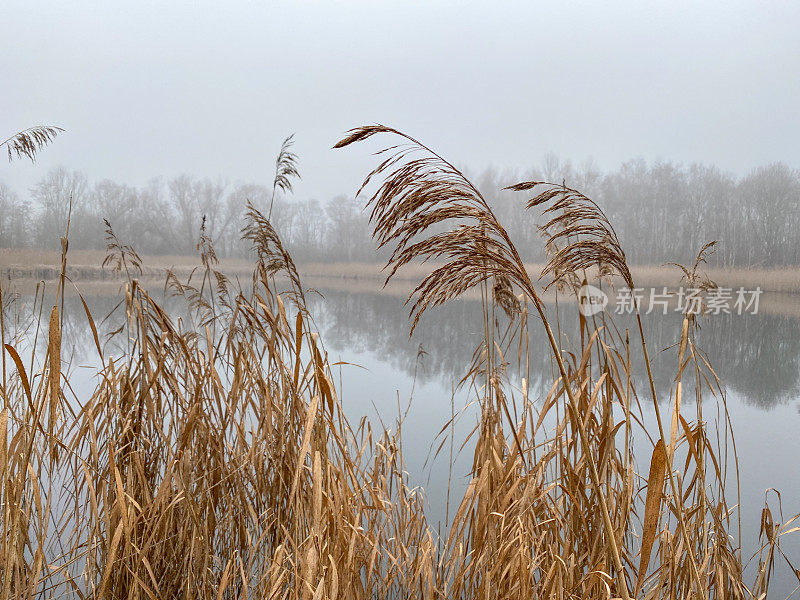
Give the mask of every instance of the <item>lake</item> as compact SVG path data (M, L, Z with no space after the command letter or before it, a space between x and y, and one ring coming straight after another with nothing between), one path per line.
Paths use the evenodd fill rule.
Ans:
M338 283L326 289L322 279L316 282L320 295L309 294L309 307L325 343L345 411L352 422L365 416L394 430L401 414L404 461L412 482L425 488L431 522L445 528L468 481L472 444L459 448L477 422L479 412L474 393L457 385L468 369L483 332L480 302L468 298L428 312L412 337L403 294L383 291L376 282L356 285ZM777 495L772 494L770 503L777 520L784 521L800 511L800 435L800 318L774 306L757 314L722 314L702 318L697 340L725 386L727 406L734 429L741 484L743 555L746 559L756 550L765 491L772 488L781 492L783 518L778 515ZM73 385L78 396L92 388L96 354L83 309L76 296L66 298L63 357L74 374ZM668 394L676 369L680 314L644 315L649 351L654 358L655 380L667 415ZM553 369L541 329L532 324L530 398L542 399L551 385ZM559 333L566 349L576 334L577 307L573 302L547 306L551 314L558 310L563 329ZM774 578L770 596L781 599L791 593L798 581L782 563ZM112 293L86 297L95 318L109 313L119 301ZM645 438L634 442L638 471L646 475L652 448ZM639 381L643 420L652 432L656 430L653 410ZM800 558L800 539L797 534L785 538L782 547L791 558ZM704 400L704 414L710 425L717 419L717 403L708 395ZM440 436L453 414L460 415L453 427L454 445ZM692 386L686 386L684 413L694 416ZM615 316L617 329L631 328L631 340L636 339L632 320ZM509 369L510 380L521 385L522 374ZM735 474L729 474L729 489L734 493ZM30 306L31 297L21 297L16 302ZM632 343L632 353L640 352L636 343ZM175 301L165 298L167 308Z
M464 376L484 331L479 301L461 300L428 313L409 339L408 308L402 295L323 289L324 300L314 300L312 309L332 360L358 364L338 367L342 401L350 414L379 416L389 426L400 412L408 411L403 422L404 457L413 479L426 489L433 517L444 521L448 515L446 500L450 472L449 441L432 463L432 452L440 445L438 435L451 417L451 397L457 412L475 398L465 390L454 394L455 385ZM800 320L775 309L774 313L714 315L701 318L697 339L724 385L739 458L741 488L743 555L748 558L756 550L765 491L771 487L781 492L784 521L800 511ZM682 319L679 313L644 315L648 348L654 363L658 393L668 395L677 367L677 347ZM553 379L544 332L533 326L531 398L543 398ZM469 444L454 461L451 497L457 499L466 486L472 448ZM799 583L789 569L781 565L772 582L770 597L786 598ZM480 411L474 403L465 410L457 425L455 450L476 423ZM651 432L658 432L646 387L638 390L647 426ZM646 476L652 447L640 439L634 446L640 471ZM800 559L800 532L785 537L781 545L790 558ZM711 423L716 420L717 404L711 396L704 396L704 417ZM694 413L692 386L684 385L684 412L689 420ZM560 307L562 322L577 322L577 305L567 304ZM634 322L614 316L618 328L630 327L632 340L637 340ZM662 410L669 428L668 397L662 400ZM769 501L774 515L778 506L774 493ZM570 336L561 331L567 348ZM632 341L632 354L641 349Z

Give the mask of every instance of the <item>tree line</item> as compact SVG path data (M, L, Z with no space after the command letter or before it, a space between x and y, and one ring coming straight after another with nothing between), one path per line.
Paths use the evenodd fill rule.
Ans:
M549 156L537 167L522 171L489 169L471 176L529 261L543 260L543 245L536 226L542 216L525 209L525 196L502 188L523 180L557 182L582 191L603 208L617 232L632 264L658 264L669 261L689 262L706 241L721 241L713 263L731 267L800 265L800 245L797 236L800 225L800 171L779 163L763 166L739 178L712 166L632 160L611 172L603 173L591 161L578 165ZM156 179L139 188L107 180L90 182L84 174L59 168L47 172L24 196L0 181L0 248L58 248L70 214L70 248L105 249L104 218L110 222L118 238L147 254L194 254L203 221L219 256L245 256L249 249L240 240L239 232L247 200L266 213L273 199L273 188L253 183L237 183L185 175L167 180ZM384 258L377 253L362 200L341 194L323 202L313 199L298 200L278 194L272 212L272 222L297 261L367 261Z
M488 169L478 179L480 188L497 208L498 215L503 223L508 223L509 233L529 249L531 259L541 260L542 245L536 228L529 225L540 215L527 215L520 194L499 190L513 182L528 180L562 183L587 195L603 209L616 231L631 264L662 264L666 262L690 263L705 242L716 240L720 242L712 260L715 265L729 267L775 267L800 264L800 171L781 163L770 164L753 170L745 176L737 177L712 166L697 164L685 166L667 162L648 163L640 159L624 163L614 171L603 174L591 161L575 166L551 156L538 168L523 174L498 172Z

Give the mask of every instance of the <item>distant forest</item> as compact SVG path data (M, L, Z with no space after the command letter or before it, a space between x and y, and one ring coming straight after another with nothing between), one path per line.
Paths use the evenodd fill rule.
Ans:
M543 259L543 245L536 226L542 215L524 209L526 195L502 190L506 186L525 180L552 181L580 190L596 201L609 217L632 264L658 264L670 261L688 262L706 241L721 241L712 263L719 266L740 267L756 266L769 267L800 264L800 172L781 163L764 166L738 178L711 166L629 161L610 173L601 173L590 161L577 167L549 156L539 167L523 172L488 170L471 176L528 260L537 261ZM54 168L24 195L0 182L0 248L59 248L72 195L71 249L105 249L103 218L111 223L118 238L145 254L194 254L203 219L219 256L246 256L248 249L238 238L247 199L266 214L272 197L272 187L184 176L168 180L155 180L143 187L133 187L107 180L91 182L81 173ZM343 194L322 202L314 199L276 198L271 219L296 261L368 261L384 258L375 250L363 201Z

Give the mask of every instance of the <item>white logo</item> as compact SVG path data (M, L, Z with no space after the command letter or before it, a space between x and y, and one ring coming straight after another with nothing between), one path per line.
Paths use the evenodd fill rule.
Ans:
M586 317L596 315L604 310L608 303L608 297L602 290L594 286L586 284L580 288L578 294L579 310L582 315Z

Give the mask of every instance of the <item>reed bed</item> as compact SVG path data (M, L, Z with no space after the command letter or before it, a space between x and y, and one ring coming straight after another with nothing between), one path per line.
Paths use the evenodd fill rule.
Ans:
M342 408L324 346L317 333L297 268L268 219L250 206L242 236L252 244L257 261L247 292L226 277L205 234L198 245L203 267L188 280L170 272L167 287L186 304L188 318L174 319L140 283L141 258L109 231L108 264L124 275L122 326L112 337L120 351L111 353L87 307L99 363L96 388L88 398L75 394L62 367L61 318L68 245L65 237L57 302L51 309L46 331L3 340L3 409L0 415L0 594L1 598L256 598L317 600L383 598L477 599L552 598L763 598L793 519L780 524L767 506L762 516L763 546L754 560L754 581L744 583L736 500L736 459L721 386L695 342L696 314L686 314L674 348L676 372L668 407L658 404L643 331L619 332L607 318L579 318L580 340L563 348L558 324L543 306L541 288L521 260L509 236L475 187L453 165L411 137L384 126L354 129L337 148L380 134L400 139L365 183L377 244L390 248L389 278L408 264L434 262L410 296L412 328L427 310L477 289L482 296L484 338L462 380L481 409L472 435L456 442L473 455L469 484L445 533L427 520L423 490L412 487L403 460L401 423L375 429L365 418L351 424ZM543 269L562 294L573 294L588 271L634 283L613 227L594 203L574 189L539 182L514 185L547 220L542 229L552 259ZM545 398L529 397L527 384L511 381L507 367L515 360L524 373L532 352L549 353L554 377ZM25 347L45 335L48 347L41 362L24 360ZM634 435L651 440L651 457L633 456ZM705 249L684 275L699 286ZM643 427L645 401L657 415L657 431ZM541 341L530 334L529 319L540 320L547 335ZM697 393L689 414L682 401L687 386ZM644 379L633 372L634 354L648 367Z

